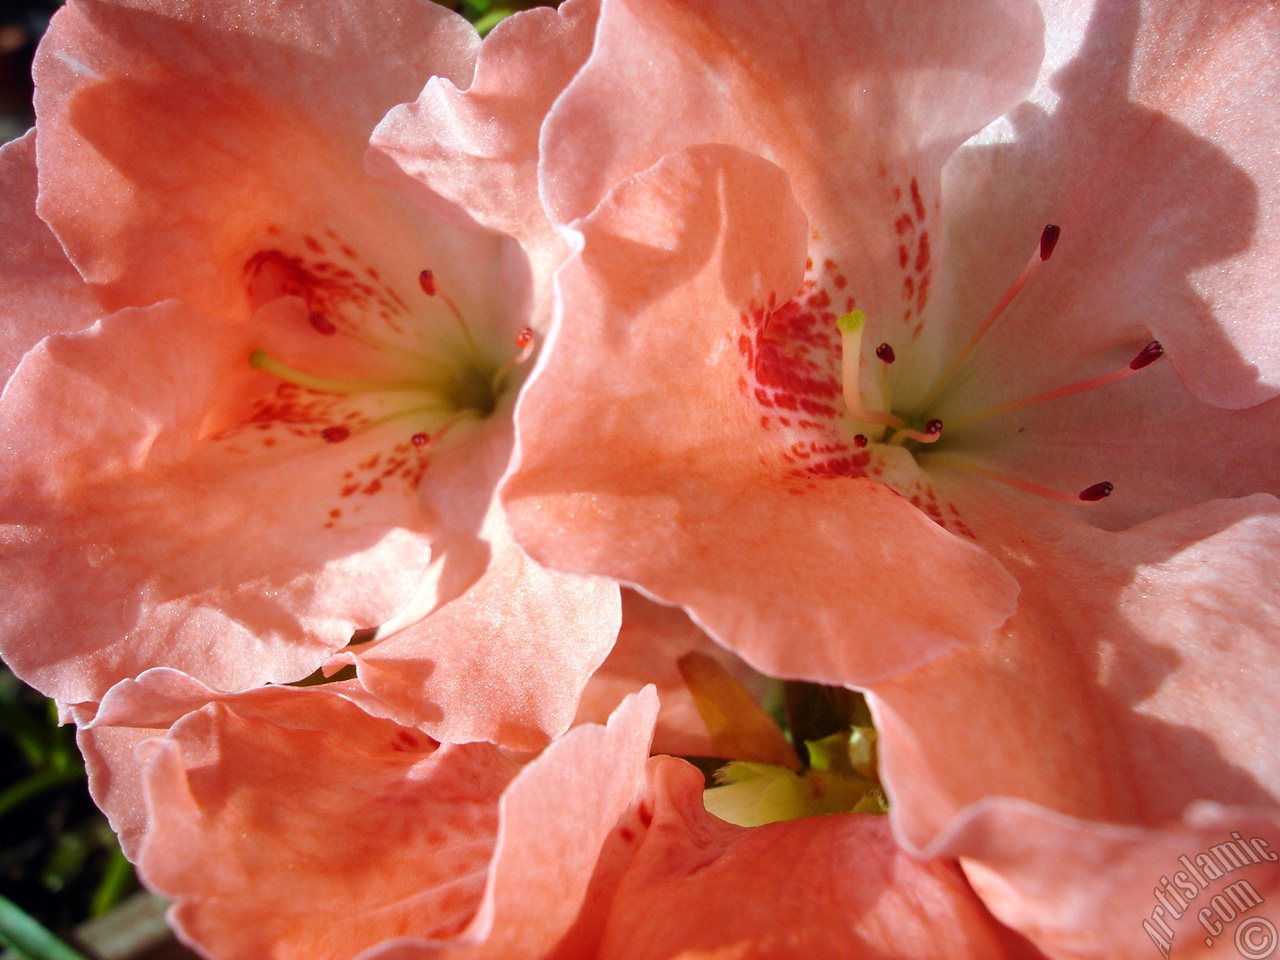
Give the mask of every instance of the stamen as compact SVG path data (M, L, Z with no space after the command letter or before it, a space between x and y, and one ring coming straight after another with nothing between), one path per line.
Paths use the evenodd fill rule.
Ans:
M952 421L953 428L979 421L987 418L1022 409L1082 392L1110 385L1125 379L1159 359L1163 354L1163 346L1154 340L1147 344L1129 364L1111 373L1052 390L1021 401L1017 401Z
M1098 502L1111 494L1114 488L1110 482L1104 481L1092 485L1077 494L1066 493L1049 488L1006 474L998 472L948 454L935 454L933 458L940 460L961 471L971 473L1044 498L1071 505Z
M389 380L385 381L369 380L344 380L319 377L297 370L275 359L260 348L252 352L249 363L252 368L263 370L285 381L304 388L322 392L341 394L411 391L438 391L441 386L430 381L419 379Z
M492 378L492 389L495 394L500 393L507 377L515 368L526 362L532 353L534 342L534 331L529 327L523 327L517 336L515 342L519 351L517 355L499 368Z
M428 434L423 432L412 434L411 441L415 447L421 447L425 446L430 442L430 438Z
M864 448L868 445L868 438L862 434L856 434L853 438L854 446L859 449Z
M1114 489L1113 483L1104 481L1092 485L1081 492L1078 496L1080 500L1087 502L1095 502L1110 496Z
M861 359L861 342L867 316L861 311L855 310L840 317L836 322L842 338L842 376L843 396L848 413L855 421L899 428L904 427L904 422L892 413L867 410L862 401L859 383Z
M420 285L427 296L439 298L447 307L459 325L470 348L476 357L481 356L478 347L461 312L454 301L443 291L438 288L435 282L433 271L424 268L419 275Z
M926 408L934 402L973 351L1029 280L1041 263L1048 260L1056 246L1060 233L1059 226L1048 224L1044 229L1037 247L1022 270L1000 300L975 331L969 340L943 371L931 390L921 402L919 407Z
M892 388L889 377L889 366L895 362L896 356L892 346L887 343L881 343L876 350L876 355L880 362L878 379L881 397L881 403L886 410L892 410Z

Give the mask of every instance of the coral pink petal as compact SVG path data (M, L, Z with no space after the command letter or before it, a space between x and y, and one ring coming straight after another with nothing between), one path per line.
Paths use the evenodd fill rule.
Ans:
M466 21L440 6L416 0L372 0L357 7L331 0L301 8L284 0L199 1L178 6L159 0L69 5L57 14L35 64L39 124L40 210L82 272L114 307L180 297L216 315L232 315L241 307L240 274L247 259L265 244L267 228L320 238L328 225L359 249L389 232L387 204L365 180L363 157L369 134L390 106L415 98L432 71L466 84L479 41Z
M466 593L364 653L358 648L352 652L362 684L404 724L417 726L441 741L487 740L520 750L538 749L567 729L575 714L580 691L613 644L620 624L618 588L612 581L555 572L534 564L509 539L496 546L483 575Z
M537 191L538 140L544 116L590 51L599 0L569 0L558 9L536 8L507 17L489 36L481 48L472 82L462 90L447 76L432 77L416 102L393 108L373 134L369 170L428 205L450 212L498 231L520 237L531 254L560 251Z
M680 756L715 756L708 732L676 663L683 655L695 651L717 658L727 671L761 701L770 682L712 640L681 609L655 603L632 589L622 590L622 623L615 646L585 687L574 723L602 723L625 697L653 683L662 701L653 742L653 753Z
M11 458L0 512L5 526L1 561L8 590L5 656L18 674L62 702L99 699L112 684L152 666L172 666L223 690L303 677L348 640L353 629L386 620L411 595L428 557L425 538L409 532L421 510L412 488L387 481L376 495L341 496L379 440L376 432L337 444L323 442L315 425L301 431L244 429L210 436L206 418L213 396L257 375L247 365L251 341L242 327L209 319L176 303L114 314L84 333L50 337L24 359L0 402L0 434Z
M0 336L0 387L6 382L27 350L48 334L77 330L89 326L102 312L46 224L36 214L35 131L0 147L0 194L6 201L0 212L0 322L3 332Z
M586 945L596 937L608 901L599 892L610 885L601 875L615 875L627 862L645 827L635 819L645 789L647 756L658 706L655 691L648 689L625 700L605 727L589 725L572 729L521 771L501 799L498 847L490 866L482 906L457 945L431 951L424 945L391 945L365 955L364 960L414 960L432 955L472 960L505 960L512 957L580 957L594 955Z
M955 244L953 266L966 312L982 317L1021 263L1044 222L1063 228L1052 264L1002 325L1018 331L1018 344L1034 337L1048 358L1061 348L1112 344L1118 331L1150 331L1162 342L1177 373L1199 399L1237 409L1264 401L1280 392L1280 345L1273 320L1280 246L1280 162L1273 147L1280 124L1273 104L1280 102L1280 66L1259 50L1271 50L1280 27L1280 10L1265 0L1245 0L1225 6L1212 0L1148 0L1131 4L1071 0L1046 4L1049 57L1043 79L1029 102L982 142L961 148L949 167L944 201Z
M559 325L517 411L518 465L503 489L514 534L536 559L558 569L608 575L639 586L659 600L684 605L708 632L765 674L853 685L918 664L951 644L983 638L1011 613L1015 587L998 563L970 543L951 535L898 495L867 479L797 477L778 432L763 430L755 398L747 394L742 343L751 310L787 300L799 284L807 229L778 168L733 148L712 146L674 155L624 186L582 225L586 251L560 274L564 301Z
M656 798L652 824L614 897L599 955L602 960L666 960L670 958L733 958L737 960L806 960L817 957L910 960L914 958L1005 957L1002 934L953 862L917 863L896 846L886 818L867 815L822 816L748 829L721 822L702 808L703 775L680 761L662 757L651 768Z
M871 317L901 312L898 221L904 216L920 230L925 216L936 219L937 179L944 159L961 141L1006 110L1030 87L1040 61L1042 20L1036 5L1022 1L966 3L962 12L943 2L914 3L908 16L877 2L834 0L801 6L736 0L693 4L608 0L603 6L592 56L552 111L544 135L543 192L553 219L567 223L590 212L613 184L656 163L663 155L703 143L729 143L774 161L786 171L814 230L815 263L830 256L849 273L855 295Z
M231 697L209 695L207 704L194 704L160 737L140 744L139 757L149 820L138 854L139 872L150 886L177 902L169 917L181 936L211 955L233 960L263 957L350 957L393 936L450 937L467 925L482 900L485 872L497 838L497 803L518 767L487 744L438 747L422 734L370 716L337 694L321 689L271 688ZM155 722L151 683L171 686L168 677L149 676L121 691L110 707L115 724Z
M1210 960L1220 956L1268 957L1276 948L1280 908L1280 821L1274 808L1243 808L1204 803L1191 808L1184 820L1161 828L1116 827L1067 818L1021 802L993 799L966 810L937 846L946 854L959 856L972 883L994 915L1027 937L1052 960L1092 960L1163 955L1180 960Z
M1280 770L1272 760L1274 731L1280 718L1272 693L1280 682L1280 608L1275 599L1274 573L1280 552L1280 502L1266 494L1233 501L1217 501L1152 521L1116 535L1058 518L1006 529L1000 553L1022 567L1019 611L991 640L949 652L916 671L873 686L871 700L882 742L882 774L894 803L892 814L905 841L923 849L962 808L990 795L1014 798L1083 819L1148 826L1177 820L1191 802L1207 797L1228 804L1273 806L1280 797ZM982 520L988 530L1000 529L994 515Z

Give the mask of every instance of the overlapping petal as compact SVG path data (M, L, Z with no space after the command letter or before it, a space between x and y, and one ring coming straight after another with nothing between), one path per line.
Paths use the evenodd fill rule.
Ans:
M883 817L849 814L811 818L746 829L719 821L703 809L701 777L691 766L660 757L650 770L653 794L652 823L615 895L598 955L602 960L733 957L741 960L828 957L870 958L1001 957L1018 955L952 862L916 862L899 850Z
M134 3L86 0L60 12L38 56L39 210L97 299L118 310L92 331L50 341L30 353L0 412L14 465L3 499L7 566L14 571L17 629L5 648L16 669L63 702L98 699L113 683L151 666L173 666L223 690L300 679L326 662L360 628L379 628L378 641L448 604L447 622L377 654L415 678L434 673L427 700L391 708L426 725L442 696L460 704L433 732L458 739L503 738L520 747L541 746L571 721L580 687L617 635L617 587L539 570L512 545L493 492L511 457L511 408L524 371L518 364L546 324L548 275L564 248L543 217L541 231L504 236L479 228L515 198L476 193L465 223L453 222L369 178L364 167L369 135L388 108L417 96L429 76L454 88L469 84L480 45L473 29L448 9L414 0L301 12L286 4ZM533 13L501 32L498 63L551 35L565 47L565 70L513 98L506 117L511 189L533 195L540 119L590 39L591 18ZM76 321L31 298L30 335L12 328L14 353ZM486 605L499 594L508 603L500 617ZM492 117L464 121L493 132ZM53 629L57 643L35 641Z
M628 699L607 727L581 726L523 767L488 744L438 745L417 731L366 713L344 696L348 686L267 689L219 695L172 670L155 670L112 689L99 708L81 707L82 736L96 797L120 828L146 882L177 902L170 919L185 938L218 957L437 956L542 955L567 934L579 915L601 852L641 789L656 703L652 693Z
M762 425L742 372L751 316L787 298L800 282L806 225L778 168L732 147L707 147L675 155L627 183L583 224L584 253L561 272L562 313L545 362L527 388L518 416L521 458L504 494L513 529L535 558L561 569L601 573L637 584L660 599L684 605L709 632L767 675L854 684L918 663L953 642L985 636L1012 610L1013 583L998 565L964 540L948 533L896 494L870 480L798 476L788 449Z
M0 340L0 381L7 381L25 352L50 333L73 330L89 326L101 311L48 227L36 215L35 133L31 132L0 147L0 194L7 200L0 212L0 313L6 334Z

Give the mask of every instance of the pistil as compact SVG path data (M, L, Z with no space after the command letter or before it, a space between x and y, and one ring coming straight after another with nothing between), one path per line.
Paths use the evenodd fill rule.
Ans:
M851 418L857 422L901 429L906 425L898 416L882 410L869 410L863 401L860 384L861 346L866 317L862 311L855 310L840 317L836 322L842 338L842 383L845 406Z

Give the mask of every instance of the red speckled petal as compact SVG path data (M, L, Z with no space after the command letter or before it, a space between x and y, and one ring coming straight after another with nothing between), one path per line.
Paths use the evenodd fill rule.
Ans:
M1280 613L1273 578L1280 552L1280 502L1267 495L1232 501L1216 501L1117 533L1101 532L1045 511L1034 523L1024 510L1016 527L991 511L977 521L989 532L989 546L1017 570L1022 589L1018 612L991 640L951 652L912 672L871 687L872 701L882 742L882 775L893 798L893 816L905 841L924 848L961 808L991 795L1018 798L1078 818L1153 827L1179 819L1193 800L1272 807L1280 796L1280 770L1274 762L1273 737L1279 718L1274 692L1280 684Z
M556 568L615 576L662 600L684 605L709 633L766 674L854 685L919 663L954 643L980 639L1012 612L1013 581L995 561L971 544L945 531L904 499L872 480L798 475L785 463L779 431L768 429L746 387L741 327L753 306L784 301L799 286L806 228L778 168L731 147L705 147L672 156L621 189L584 224L585 252L562 272L563 316L517 412L520 454L504 495L515 536L535 558Z
M365 178L363 160L369 134L388 108L414 98L433 71L465 84L470 76L478 43L474 30L453 12L423 0L371 0L358 6L328 0L302 8L285 0L171 3L154 0L70 4L55 17L35 63L41 211L80 269L114 308L180 297L217 316L243 313L242 267L264 245L268 226L319 241L328 225L363 252L379 240L390 247L413 237L409 214Z
M366 955L366 960L421 960L426 957L446 957L452 960L508 960L513 957L554 957L567 959L594 955L593 941L607 901L604 895L629 857L644 826L636 822L638 805L643 810L647 756L658 706L655 691L648 689L625 700L605 726L579 726L552 744L517 776L500 801L500 840L490 868L482 906L471 925L460 935L458 946L434 949L425 944L390 945Z
M1274 322L1280 242L1280 162L1274 147L1280 128L1280 72L1274 52L1280 13L1268 0L1246 0L1225 5L1209 0L1150 0L1121 6L1087 0L1058 0L1045 6L1049 54L1042 80L1028 102L977 143L961 148L948 168L944 200L953 259L947 266L957 283L959 315L982 317L1018 268L1045 222L1061 225L1063 234L1051 264L1001 322L1019 364L1034 371L1038 358L1110 346L1126 331L1135 337L1148 330L1161 341L1179 375L1198 398L1223 407L1240 408L1264 401L1280 392L1280 350Z
M423 734L371 716L329 689L267 688L233 696L217 695L170 671L154 671L113 691L84 735L92 769L102 762L96 743L120 727L137 731L153 726L152 737L138 745L134 766L116 765L110 772L122 778L141 778L147 813L146 833L136 851L139 873L151 887L177 902L169 917L180 934L209 954L233 960L264 957L348 957L396 936L451 937L467 925L482 901L486 871L498 837L498 800L520 767L489 745L438 746Z
M1280 911L1280 819L1273 808L1246 808L1197 803L1182 821L1159 828L1116 827L1067 818L1022 802L994 799L966 810L937 846L960 856L971 882L992 912L1056 960L1111 960L1116 957L1168 956L1178 960L1211 960L1220 956L1267 957L1275 951Z
M942 861L919 863L900 850L890 834L887 818L852 814L809 818L749 829L727 824L705 812L702 802L703 775L680 761L662 757L650 767L655 799L652 823L614 897L599 954L600 960L653 960L733 957L737 960L807 960L830 957L905 960L966 957L1000 958L1011 956L1002 945L1003 934L953 863Z
M24 359L0 403L0 433L10 458L0 513L5 524L0 558L7 587L4 657L24 679L63 702L98 699L112 684L152 666L173 666L223 690L303 677L348 640L353 629L386 620L412 594L428 556L425 537L411 532L422 515L414 485L389 477L373 492L365 465L383 446L376 430L333 445L320 438L320 424L255 423L232 433L211 433L207 419L217 399L258 376L246 364L251 341L242 327L209 319L175 303L123 311L83 333L50 337Z
M88 327L102 312L46 224L36 216L35 132L0 147L0 195L6 199L0 210L0 385L7 381L25 352L49 334Z
M910 261L927 260L930 229L936 249L938 178L944 160L964 139L1001 114L1030 87L1040 62L1042 19L1036 5L1018 0L967 2L962 9L936 0L904 6L873 0L831 0L803 5L735 0L700 3L605 0L592 56L551 112L544 137L543 191L554 219L565 223L589 213L615 183L654 164L663 155L702 143L729 143L772 160L785 170L811 225L814 260L833 259L848 271L852 291L873 321L897 321L902 312L900 252L905 254L903 216L911 231Z

